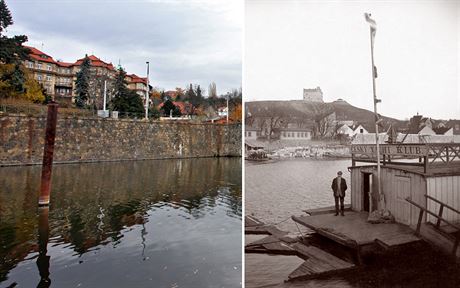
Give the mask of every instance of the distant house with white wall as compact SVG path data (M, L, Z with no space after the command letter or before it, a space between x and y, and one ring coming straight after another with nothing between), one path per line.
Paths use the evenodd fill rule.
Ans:
M256 140L260 135L260 129L247 125L246 124L244 134L246 139Z
M424 117L421 115L415 115L410 119L409 124L409 128L407 134L411 135L412 134L425 136L428 135L436 135L436 131L433 131L433 122L430 118Z
M302 127L302 126L295 123L287 123L289 124L285 127L279 129L280 135L280 140L294 140L299 139L306 140L310 140L312 135L312 129L309 127Z
M364 126L360 124L356 125L349 125L343 124L342 126L341 124L337 130L337 134L340 135L347 135L348 137L352 137L356 135L357 134L368 134L369 132Z
M228 114L228 109L225 105L224 107L219 107L218 110L218 116L222 117L226 117Z

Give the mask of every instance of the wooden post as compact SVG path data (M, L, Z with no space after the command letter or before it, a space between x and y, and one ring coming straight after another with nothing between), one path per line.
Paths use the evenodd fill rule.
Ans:
M454 241L453 251L453 255L456 256L456 252L459 245L460 240L459 237L460 236L457 236L455 242Z
M423 209L420 209L420 210L417 226L415 234L418 236L420 235L421 222L422 222L423 217L423 213L424 213Z
M442 214L443 212L444 204L441 204L439 212L439 218L437 219L436 228L439 228L440 226Z
M46 125L45 139L42 168L41 185L39 200L39 206L48 205L50 201L51 179L53 158L57 119L58 104L53 102L48 105L48 111Z

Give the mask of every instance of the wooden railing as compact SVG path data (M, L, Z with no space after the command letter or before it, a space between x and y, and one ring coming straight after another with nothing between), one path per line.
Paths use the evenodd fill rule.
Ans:
M454 228L458 231L460 231L460 226L454 224L442 217L443 212L445 207L459 214L460 214L460 211L459 211L445 203L442 202L428 195L423 195L428 199L432 200L440 204L440 208L438 214L431 211L412 201L409 197L405 199L409 203L419 208L420 210L416 231L415 230L416 235L420 235L420 230L422 222L424 212L433 216L437 218L436 228L439 229L441 222L445 222L448 225ZM460 242L460 235L458 232L455 237L452 254L455 255Z
M444 163L448 164L456 160L460 160L460 144L458 143L444 143L434 144L426 144L429 148L430 162L433 163L437 160L439 160Z
M426 173L430 165L435 163L442 164L446 166L455 165L460 162L460 143L425 143L403 144L380 144L381 165L392 164L399 165L420 166L424 167L424 173ZM374 144L351 144L352 162L352 166L355 166L355 162L361 162L376 163L376 149ZM413 161L418 158L418 162Z

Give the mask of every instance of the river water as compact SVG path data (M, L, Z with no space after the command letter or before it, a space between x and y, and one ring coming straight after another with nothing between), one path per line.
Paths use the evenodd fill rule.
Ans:
M245 281L246 287L280 287L284 288L303 287L460 287L460 267L451 262L428 247L423 246L413 251L406 251L404 255L392 254L387 257L369 261L361 268L346 275L318 279L293 282L284 282L290 273L296 269L304 261L296 256L286 256L250 253L245 255ZM273 162L261 163L256 163L245 161L245 214L254 216L265 223L274 224L282 230L287 231L294 235L310 233L308 229L297 225L289 219L291 215L301 215L305 213L301 210L331 206L335 205L330 186L332 181L340 169L350 188L350 174L347 169L351 164L351 160L324 160L302 159L288 159ZM245 235L245 243L250 243L265 236L259 235ZM350 194L348 190L344 203L350 204Z
M242 266L241 262L241 215L242 211L241 184L241 160L234 158L207 159L167 160L86 164L55 165L53 172L51 203L49 209L37 209L41 166L0 168L0 287L241 287Z

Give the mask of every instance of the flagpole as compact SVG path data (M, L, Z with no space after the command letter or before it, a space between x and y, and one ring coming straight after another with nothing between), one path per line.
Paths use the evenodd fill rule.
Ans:
M107 84L106 82L108 81L104 80L104 92L103 107L104 112L105 114L106 106L106 94L107 88L106 84Z
M377 104L382 101L377 98L376 91L376 80L377 76L376 69L374 62L374 40L376 32L376 22L370 18L371 14L365 13L366 20L370 25L370 35L371 53L371 57L373 89L374 115L375 113L375 132L376 146L377 168L377 190L379 197L379 201L382 198L380 178L381 174L380 160L379 133L378 125L380 122L379 116L377 110ZM372 207L370 207L370 211L372 212ZM383 209L386 207L381 207L379 208Z
M148 120L149 101L149 63L148 61L146 62L147 66L147 75L146 82L147 88L146 88L145 105L145 119Z

